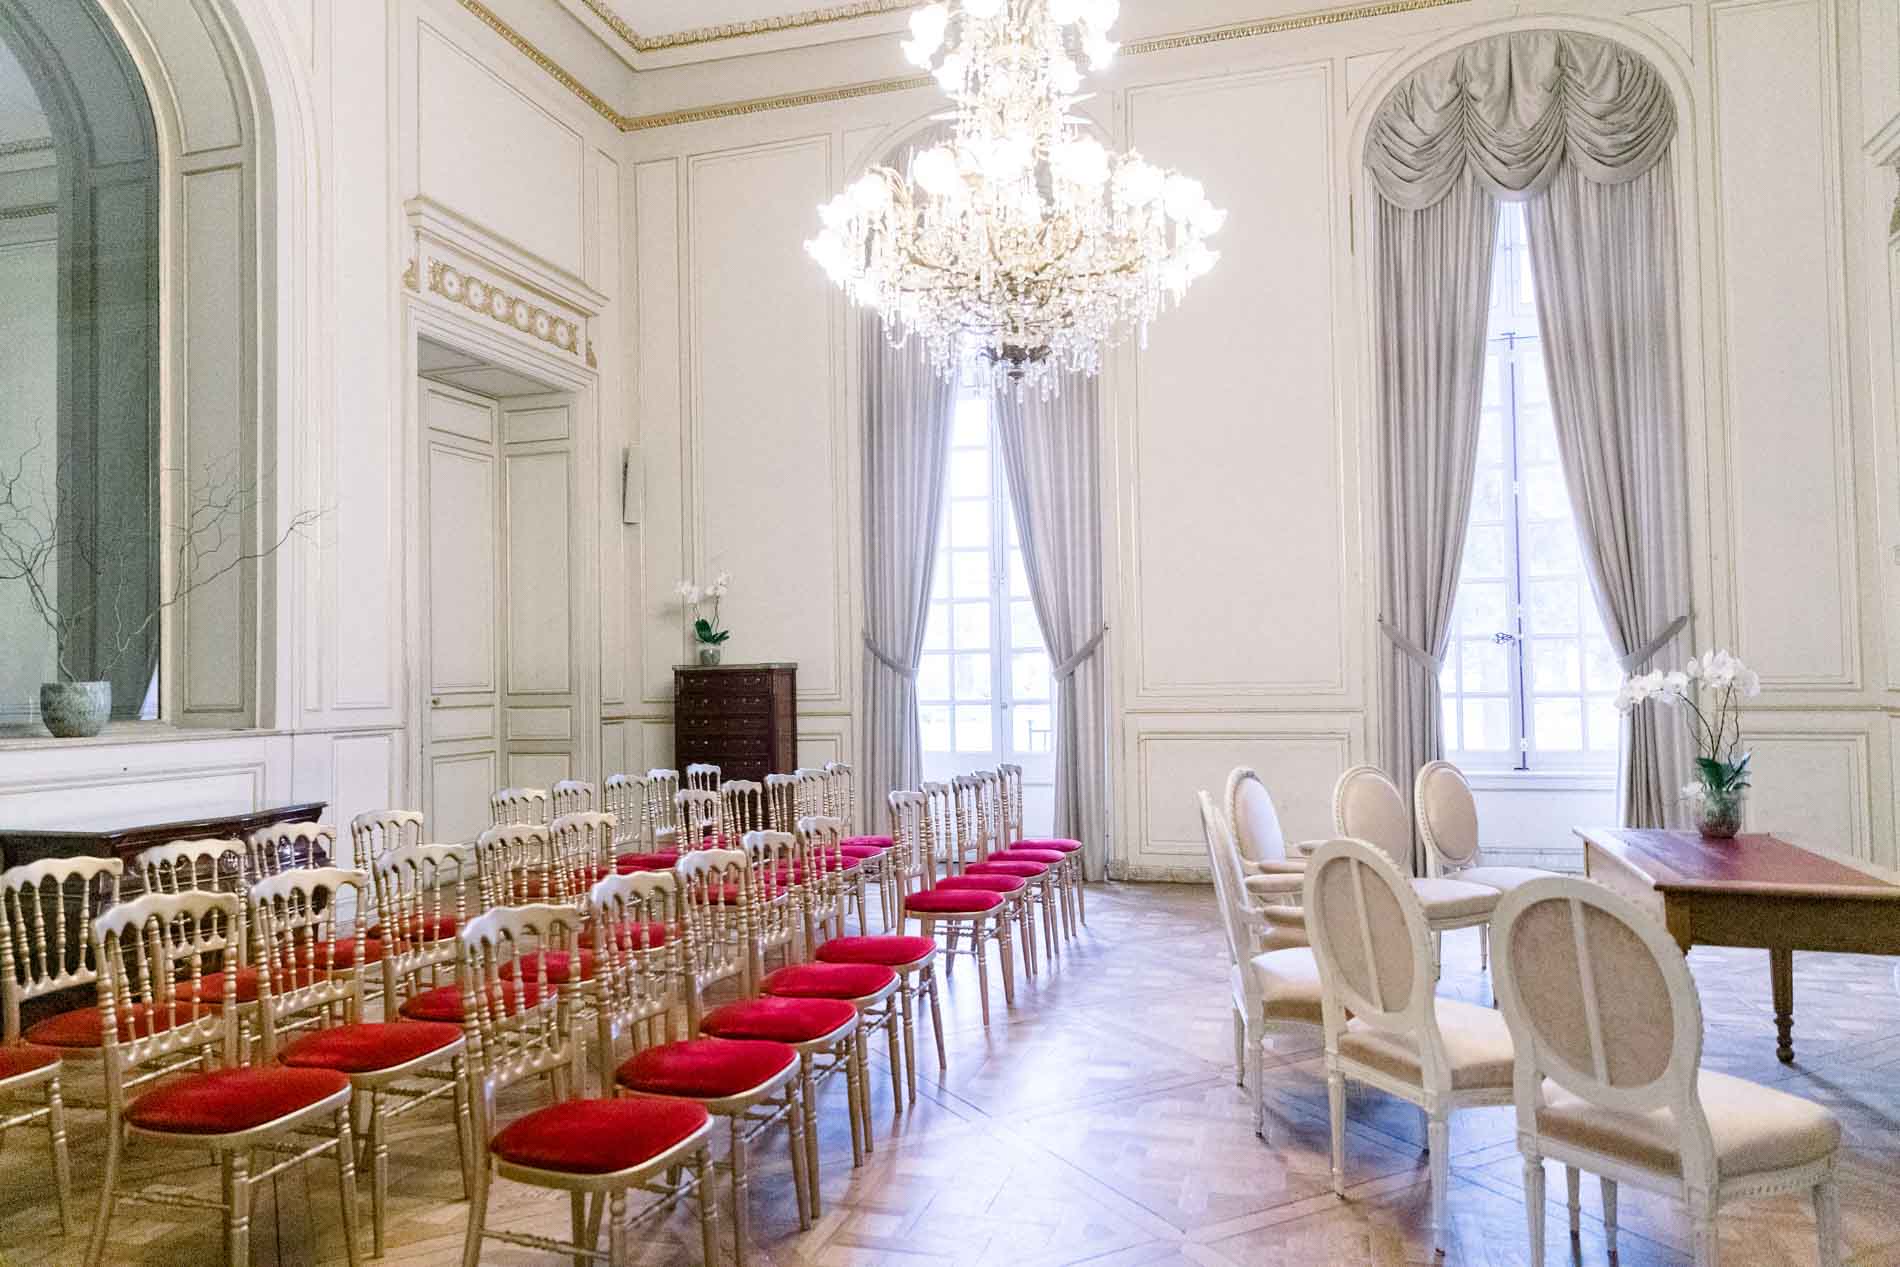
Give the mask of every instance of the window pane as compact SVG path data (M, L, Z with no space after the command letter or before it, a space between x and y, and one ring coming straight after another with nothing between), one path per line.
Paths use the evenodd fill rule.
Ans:
M1053 751L1052 711L1048 705L1018 705L1013 711L1013 747L1017 754L1046 754Z
M1463 632L1468 635L1485 634L1510 631L1508 590L1502 583L1475 583L1461 586L1458 600Z
M1508 701L1499 699L1468 700L1464 701L1463 713L1464 721L1463 750L1477 752L1507 752L1514 748Z
M1020 549L1012 549L1009 558L1009 592L1012 597L1021 598L1030 598L1030 589L1027 581L1025 563Z
M992 694L992 660L989 654L959 654L955 659L955 675L954 679L956 699L961 702L988 701Z
M1504 472L1500 467L1477 471L1474 483L1471 517L1473 522L1500 522L1504 519L1506 509Z
M1583 748L1581 701L1575 698L1535 699L1533 709L1533 744L1539 752L1580 752Z
M1557 456L1554 427L1550 425L1547 408L1549 398L1546 374L1540 340L1520 340L1518 346L1517 408L1519 413L1520 448L1534 450L1525 454L1525 461L1555 461Z
M1620 716L1613 698L1595 697L1588 701L1586 718L1588 729L1588 746L1593 753L1614 754L1619 751L1620 739Z
M1561 466L1553 463L1524 467L1522 478L1527 516L1535 520L1560 520L1567 523L1571 521L1572 510Z
M949 478L950 495L959 498L988 497L990 490L991 460L987 451L979 449L957 449L951 455Z
M1578 583L1573 579L1530 582L1525 589L1528 628L1539 634L1577 633L1579 625Z
M1597 635L1586 639L1585 656L1586 686L1593 691L1614 691L1620 686L1622 675L1621 666L1613 655L1607 637Z
M1476 458L1476 462L1480 467L1496 465L1504 461L1503 436L1503 421L1500 413L1490 412L1481 417ZM1494 360L1487 366L1487 392L1496 381L1498 373L1498 363Z
M950 545L954 547L987 548L990 541L990 509L987 501L957 501L952 503L950 522Z
M1461 576L1467 576L1474 580L1502 578L1508 574L1508 541L1507 530L1501 526L1487 527L1472 527L1468 531Z
M989 593L990 581L989 558L987 551L959 551L952 554L952 586L954 595L961 599L986 599Z
M1501 644L1487 638L1462 640L1464 680L1463 688L1467 693L1484 694L1507 694L1511 685L1510 679L1513 666L1511 644Z
M924 643L925 649L946 650L950 648L948 604L933 603L930 608L927 620Z
M1026 601L1011 602L1010 612L1012 645L1019 648L1040 647L1045 645L1033 604Z
M1448 751L1456 752L1464 750L1466 746L1462 741L1458 725L1458 719L1461 713L1460 702L1454 698L1445 698L1441 700L1443 737L1443 743Z
M960 753L988 754L994 749L993 710L987 705L966 706L960 705L955 709L956 725L956 751Z
M928 654L922 657L917 680L917 688L920 699L931 701L950 699L950 657L938 654Z
M955 446L979 446L987 451L990 438L990 417L987 399L979 396L965 398L959 401L956 411L952 442Z
M952 751L951 723L952 711L948 706L924 705L919 710L923 751L934 753L947 753Z
M1575 639L1538 639L1530 640L1527 650L1532 690L1537 693L1577 692L1581 686L1580 651Z
M991 641L990 608L989 603L957 603L954 610L954 628L955 648L960 651L973 650L988 650Z
M1048 656L1045 652L1016 653L1012 658L1012 670L1011 689L1015 700L1045 700L1051 697L1051 664Z
M1528 524L1523 533L1523 562L1526 573L1533 576L1574 575L1582 569L1574 523L1566 519Z

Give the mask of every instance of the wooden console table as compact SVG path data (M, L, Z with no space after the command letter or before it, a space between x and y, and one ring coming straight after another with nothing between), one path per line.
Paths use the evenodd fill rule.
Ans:
M284 823L318 820L328 803L319 800L184 820L156 821L136 814L102 815L93 820L80 813L60 828L0 828L0 866L9 867L50 858L82 856L119 858L126 865L126 879L133 882L132 861L145 847L177 840L242 838L258 828ZM127 897L138 891L135 881L121 889Z
M1693 944L1768 949L1780 1061L1794 1061L1792 956L1795 950L1900 956L1900 887L1840 860L1816 853L1771 835L1744 835L1730 842L1706 841L1696 833L1578 828L1575 833L1584 841L1586 875L1655 911L1685 954Z

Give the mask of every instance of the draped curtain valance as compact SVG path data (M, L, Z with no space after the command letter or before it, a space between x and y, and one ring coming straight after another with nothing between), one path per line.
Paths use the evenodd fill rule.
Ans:
M1374 186L1387 202L1410 211L1432 206L1447 196L1466 173L1495 197L1514 201L1544 191L1567 159L1584 179L1599 184L1622 184L1639 178L1661 160L1676 132L1676 114L1670 91L1654 68L1638 54L1608 40L1572 32L1530 31L1507 34L1461 47L1422 66L1392 91L1373 119L1366 154Z

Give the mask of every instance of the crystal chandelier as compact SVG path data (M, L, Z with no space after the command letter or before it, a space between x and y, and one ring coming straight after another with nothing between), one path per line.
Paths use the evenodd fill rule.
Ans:
M913 63L930 70L954 103L949 140L913 154L907 174L876 166L820 210L824 228L805 248L854 302L880 312L894 346L917 336L937 370L952 377L972 354L999 380L1052 392L1062 372L1099 373L1103 350L1148 324L1218 260L1206 243L1227 218L1206 199L1201 183L1146 161L1136 152L1112 156L1071 111L1082 100L1080 59L1099 72L1119 48L1108 36L1120 10L1118 0L956 0L915 11L903 50Z

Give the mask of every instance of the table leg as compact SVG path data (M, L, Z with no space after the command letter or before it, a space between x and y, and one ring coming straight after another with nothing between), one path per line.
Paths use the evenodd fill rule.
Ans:
M1792 1063L1794 1059L1792 1040L1793 1002L1792 949L1770 949L1771 983L1777 1030L1777 1057L1783 1063Z

